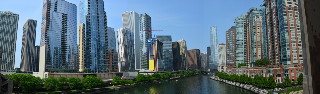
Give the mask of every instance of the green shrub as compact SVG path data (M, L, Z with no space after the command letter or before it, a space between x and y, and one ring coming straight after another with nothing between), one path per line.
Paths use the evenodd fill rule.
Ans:
M297 78L298 84L298 85L302 85L303 83L303 74L300 74L298 80Z
M68 85L70 89L81 89L83 87L81 81L81 79L72 77L67 79L68 81Z
M82 81L84 88L91 88L95 87L102 86L104 83L101 78L93 76L89 76L91 75L87 76L83 79L82 80Z
M5 75L7 78L13 80L13 84L15 88L19 88L20 90L18 91L25 92L33 92L38 90L41 89L42 85L42 80L38 77L33 76L28 74L13 74L9 75Z
M58 78L50 77L45 79L44 80L44 88L46 88L48 90L56 90L56 91L61 89L62 87L60 82Z

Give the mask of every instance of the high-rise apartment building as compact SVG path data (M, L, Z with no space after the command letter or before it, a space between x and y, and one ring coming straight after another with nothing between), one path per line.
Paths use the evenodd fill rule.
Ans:
M76 5L68 2L64 0L44 0L43 10L41 38L41 46L45 45L46 49L45 62L45 67L46 71L51 72L65 72L78 71L78 57L77 34L77 9Z
M225 72L226 70L226 45L224 44L219 44L218 47L218 59L219 57L218 62L218 71L221 72Z
M280 65L281 56L280 41L279 25L278 8L277 0L268 0L264 0L265 12L266 16L265 14L266 26L267 33L268 51L268 58L273 65ZM278 0L279 1L281 0Z
M35 72L37 70L36 63L36 50L35 46L36 34L36 28L37 22L36 20L28 19L26 23L24 24L23 29L22 44L21 53L21 57L20 70L23 72Z
M245 58L246 60L246 50L247 42L246 44L247 37L247 33L245 29L246 25L246 19L247 15L244 14L240 16L235 19L236 33L236 37L235 35L236 39L235 44L236 45L235 52L236 59L235 60L236 65L235 63L236 67L238 63L246 63Z
M171 35L157 35L156 38L160 40L163 44L163 62L165 71L172 71L173 69L173 61L172 46L172 40Z
M187 70L187 64L186 60L187 56L187 45L185 40L180 40L178 41L180 48L180 53L182 61L182 65L180 66L182 66L182 70Z
M211 28L210 26L210 43L211 53L211 57L208 57L211 59L209 64L210 70L217 69L218 61L218 49L217 45L218 47L217 42L218 42L217 37L217 28L216 26L212 26Z
M226 51L227 49L226 54L227 54L226 59L226 63L228 64L226 64L228 68L231 67L235 67L236 65L236 51L237 47L236 42L237 44L237 38L236 40L237 36L236 28L237 27L233 26L227 31L226 32Z
M133 33L129 30L131 29L124 28L120 28L118 31L118 37L117 35L118 43L118 65L120 72L123 71L129 71L134 70L134 67L131 66L134 66L134 48L133 41L134 43Z
M106 13L104 10L104 1L102 0L81 0L78 9L79 7L79 24L84 24L83 27L84 27L82 31L83 33L83 41L79 43L81 47L79 48L83 48L81 52L82 52L83 57L81 62L83 63L83 69L92 72L107 72L108 64L109 60L108 51L108 35L107 28L108 30L107 24L107 20Z
M14 71L15 59L16 44L18 25L19 15L8 11L0 11L0 72L12 72Z
M283 65L300 65L303 63L303 59L302 52L303 54L302 46L301 33L302 35L300 21L299 15L300 15L298 3L299 3L298 0L278 0L277 3L279 27L280 40L281 54L281 62L278 63L281 63Z
M251 8L248 13L247 16L246 30L247 34L247 38L246 43L247 43L246 50L246 62L252 67L255 61L263 58L263 39L262 22L262 9L252 8Z
M134 42L133 46L134 44L134 59L133 57L134 62L132 62L134 66L130 66L135 70L140 70L140 45L141 47L140 42L141 44L140 40L139 25L139 14L133 11L126 11L128 12L124 12L122 15L123 28L127 28L128 29L133 33Z
M152 37L152 33L151 29L152 31L151 24L151 18L148 14L144 13L145 14L140 14L140 22L139 20L140 24L139 32L140 34L140 63L141 69L147 70L148 68L149 56L150 44L147 43L149 39L153 38Z

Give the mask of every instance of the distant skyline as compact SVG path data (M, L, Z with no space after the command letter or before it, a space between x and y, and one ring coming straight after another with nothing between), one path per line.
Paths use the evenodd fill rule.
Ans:
M261 3L262 5L263 0L151 0L104 0L105 4L105 11L107 12L108 26L113 28L117 31L122 25L121 14L126 11L134 11L140 14L145 13L151 16L152 22L152 29L157 30L164 30L160 31L153 32L153 34L158 35L171 35L173 42L184 38L187 42L188 49L199 49L203 52L206 52L206 47L210 46L210 26L217 26L218 43L225 43L225 33L230 27L234 25L234 19L242 14L247 12L251 7L256 7L260 8ZM28 19L32 19L37 20L37 26L36 45L40 45L41 28L42 18L42 14L43 0L0 0L0 11L10 11L14 13L19 14L19 24L17 36L16 50L15 61L15 68L20 67L21 57L22 38L23 32L23 25ZM79 0L65 0L74 4L79 5Z

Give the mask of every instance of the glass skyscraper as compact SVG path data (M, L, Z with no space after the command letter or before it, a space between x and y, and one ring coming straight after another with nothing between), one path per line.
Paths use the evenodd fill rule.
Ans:
M15 59L16 44L18 25L19 15L8 11L0 11L0 72L12 72L14 71Z
M164 70L168 71L172 71L173 69L173 60L172 45L172 40L171 35L159 35L155 37L160 40L163 44L163 57L162 61L164 62L162 62L164 65Z
M209 65L210 70L217 69L218 65L218 45L217 41L218 43L217 36L217 28L216 26L212 26L211 28L210 26L210 40L211 56L208 58L210 58Z
M244 14L240 16L235 19L236 33L236 50L235 48L236 52L235 50L236 54L235 52L236 59L235 59L236 61L235 62L237 67L238 62L239 63L245 63L246 53L246 38L247 37L246 34L247 32L245 31L246 17L247 15Z
M133 33L134 42L133 46L134 44L134 62L130 62L135 64L130 64L133 65L130 69L135 70L140 70L141 66L140 68L140 46L141 48L140 42L141 44L140 40L139 25L139 14L133 11L127 11L122 14L123 28L127 28L128 29Z
M146 14L140 14L140 31L139 29L140 37L140 57L141 69L148 70L149 55L150 45L151 44L147 44L148 39L151 39L152 37L152 31L149 30L153 30L151 28L151 18L148 14L144 13Z
M82 44L80 48L83 48L81 52L84 58L80 59L80 62L83 62L83 69L92 72L107 72L108 62L108 43L107 20L106 13L104 10L104 1L102 0L81 0L79 6L79 24L84 24L83 35L84 42L83 40L81 44Z
M64 0L44 0L43 11L42 23L41 40L41 46L45 46L46 48L46 54L45 59L46 59L45 63L46 71L53 72L63 72L78 71L78 61L77 32L77 9L76 5L68 2Z
M21 57L20 70L24 72L34 72L39 69L35 69L38 68L37 65L38 62L36 62L38 58L34 57L36 56L35 39L36 41L36 29L37 21L35 20L29 19L24 25L23 29L22 46L21 53Z

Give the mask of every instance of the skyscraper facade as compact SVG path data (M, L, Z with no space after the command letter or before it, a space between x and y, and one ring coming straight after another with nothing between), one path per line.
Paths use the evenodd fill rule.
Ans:
M227 48L226 55L227 53L226 59L227 67L235 67L236 65L236 52L237 44L236 46L237 40L236 41L237 35L236 28L237 27L233 26L227 31L226 32L226 50Z
M117 36L118 42L118 65L120 72L123 71L129 71L134 70L134 67L131 66L134 66L134 53L133 48L134 50L133 39L133 33L129 30L131 29L124 28L120 28L118 31L118 38Z
M247 20L246 22L246 16L248 16L244 14L240 16L235 19L236 33L236 46L235 51L236 57L235 61L236 65L239 63L247 63L245 62L246 56L246 49L245 49L247 45L246 41L247 39L246 33L247 35L247 33L245 29L246 24Z
M280 41L279 25L278 21L279 23L277 0L269 0L264 0L265 12L266 28L267 32L268 46L268 58L273 65L280 65L281 56ZM282 1L280 0L278 0L278 1Z
M206 69L208 65L207 64L207 53L200 53L201 63L200 71L201 69L201 71L205 71L208 69Z
M140 36L140 61L141 69L147 70L148 68L149 56L150 44L146 43L149 41L147 40L152 38L152 33L151 29L152 31L151 24L151 18L148 14L144 13L145 14L140 14L140 23L139 27L140 26L139 30Z
M78 71L78 61L77 32L77 9L76 5L68 2L64 0L44 0L43 10L41 38L41 46L47 45L45 46L47 52L45 57L46 59L45 63L46 71L53 72L63 72Z
M184 70L183 66L182 65L182 56L180 54L180 46L178 42L172 42L172 46L173 60L173 67L174 71L183 70Z
M22 45L21 52L21 57L20 70L23 72L35 72L37 67L34 65L37 63L36 60L36 50L35 46L36 34L36 28L37 22L36 20L28 19L26 23L24 24L23 29Z
M187 64L186 60L187 56L187 45L185 40L180 40L178 41L180 48L180 53L182 61L182 65L180 66L184 67L181 69L186 70L187 70Z
M126 11L128 12L124 12L122 15L123 28L127 28L128 29L133 33L134 42L133 46L134 44L134 59L133 57L134 62L130 62L135 64L131 64L135 66L131 66L132 68L132 69L136 70L140 70L141 66L140 68L140 45L141 47L140 42L141 44L140 40L139 25L139 14L133 11Z
M277 1L278 7L277 5L278 10L279 26L280 39L281 55L281 62L279 62L283 65L299 65L303 64L303 58L302 54L303 52L302 47L301 34L301 28L299 14L300 16L298 2L297 0L279 0Z
M210 45L211 51L211 55L210 59L211 58L209 66L211 70L216 69L217 69L218 59L218 55L217 57L218 53L218 49L217 45L218 47L217 42L218 42L217 37L217 28L216 26L212 26L211 28L210 26Z
M111 50L116 50L116 38L114 28L110 27L109 26L107 30L108 34L107 32L108 40L108 49Z
M251 8L248 13L247 16L246 30L247 34L247 40L246 52L247 60L246 60L250 66L253 66L253 63L257 60L262 59L263 55L263 43L262 43L264 39L263 40L262 22L262 9L252 8Z
M167 71L172 71L173 69L173 61L172 46L172 40L171 35L158 35L156 36L163 44L163 59L164 69Z
M85 28L83 32L84 41L81 43L84 47L83 51L79 51L83 53L84 57L82 63L83 61L84 66L83 66L85 70L89 70L91 72L107 72L109 58L108 53L108 43L107 20L106 13L104 10L104 1L102 0L81 0L79 6L79 24L84 24Z
M14 71L15 59L16 44L18 25L19 15L8 11L0 11L0 72L12 72Z
M34 68L35 69L34 72L39 72L39 62L40 50L40 46L35 46L35 52L34 59L34 63L32 65Z

